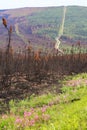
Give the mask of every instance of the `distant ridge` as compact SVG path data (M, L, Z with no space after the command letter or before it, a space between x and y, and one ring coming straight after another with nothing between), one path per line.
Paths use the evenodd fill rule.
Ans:
M63 6L58 6L60 7L27 7L14 9L0 10L0 46L2 46L6 45L7 32L6 31L2 24L2 17L4 17L7 19L8 25L12 25L13 27L13 31L12 42L14 45L21 46L19 45L24 46L26 43L23 41L28 41L30 40L32 44L36 45L44 44L44 42L55 42L55 38L58 34L59 29L61 25L63 10ZM62 41L70 42L79 40L85 43L87 42L87 7L79 6L67 6L66 19L65 17L64 31L62 36L61 37ZM17 28L15 29L16 26L14 25L17 25ZM19 35L17 33L18 31ZM19 30L16 30L17 29Z

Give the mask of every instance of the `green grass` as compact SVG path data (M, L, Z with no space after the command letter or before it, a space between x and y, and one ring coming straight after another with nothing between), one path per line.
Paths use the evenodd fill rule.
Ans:
M62 93L54 94L50 93L38 96L32 95L31 97L24 100L18 102L14 101L11 101L10 104L10 110L11 108L10 114L0 116L0 130L87 130L87 75L85 72L84 74L80 74L66 77L65 78L61 83L63 87L61 88ZM70 84L68 83L72 83L73 80L74 84ZM78 84L75 83L79 82L78 83ZM81 80L80 82L78 81Z

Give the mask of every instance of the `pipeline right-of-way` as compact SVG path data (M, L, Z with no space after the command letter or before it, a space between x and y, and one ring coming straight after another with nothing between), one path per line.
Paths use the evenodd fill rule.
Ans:
M67 8L68 7L64 6L63 13L62 21L60 27L58 34L58 37L54 38L56 39L55 48L57 50L61 53L63 53L62 50L59 49L60 42L61 44L60 38L63 34L64 30L64 26L66 13Z

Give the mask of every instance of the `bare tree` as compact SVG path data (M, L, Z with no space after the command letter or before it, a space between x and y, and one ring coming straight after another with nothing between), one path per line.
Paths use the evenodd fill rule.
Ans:
M4 26L8 32L8 43L6 48L5 57L4 66L5 64L4 73L2 79L2 83L3 87L9 87L11 83L10 77L12 76L10 75L11 73L10 69L11 71L11 38L12 30L12 26L11 26L8 28L7 22L5 18L2 18L2 21Z

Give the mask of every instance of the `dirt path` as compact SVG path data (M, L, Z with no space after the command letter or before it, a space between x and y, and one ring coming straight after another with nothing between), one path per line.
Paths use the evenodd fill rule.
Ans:
M23 40L22 41L26 44L28 44L28 42L24 36L24 35L20 33L19 28L19 24L17 22L15 25L15 30L18 37L21 37L19 38Z
M64 6L63 15L61 25L59 31L59 36L57 37L61 37L61 35L63 35L64 30L64 26L66 13L67 8L68 7Z

